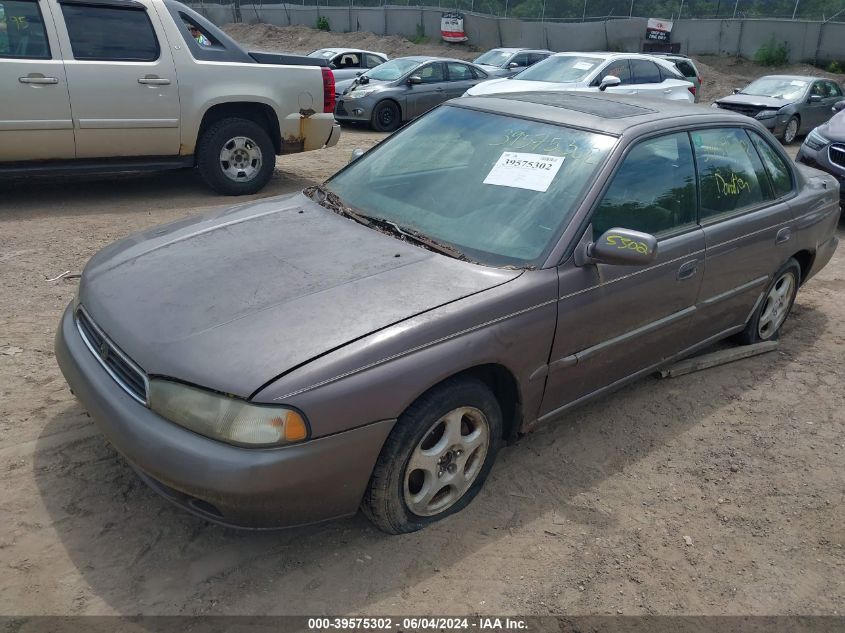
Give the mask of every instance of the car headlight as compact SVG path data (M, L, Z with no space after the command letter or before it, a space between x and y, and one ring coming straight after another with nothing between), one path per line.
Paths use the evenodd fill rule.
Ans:
M778 110L774 109L764 109L756 114L754 118L761 119L771 118L777 115Z
M281 406L252 404L240 399L215 393L168 380L152 379L149 383L149 396L150 408L159 415L174 423L200 434L226 443L249 447L274 446L303 441L309 437L307 422L301 414L292 408Z
M826 146L830 141L823 136L815 129L809 133L805 139L804 144L810 148L816 151L821 149Z
M349 93L344 97L347 99L358 99L363 98L375 92L375 89L363 90L354 90Z

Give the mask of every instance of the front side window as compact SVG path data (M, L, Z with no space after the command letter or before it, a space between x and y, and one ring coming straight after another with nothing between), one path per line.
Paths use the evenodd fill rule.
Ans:
M74 58L78 60L119 61L155 61L159 56L159 46L153 27L145 10L141 9L117 8L97 6L62 4L62 10L67 28Z
M528 65L532 65L548 57L548 54L538 53L529 53Z
M775 196L780 197L787 195L793 190L792 172L779 153L774 150L771 145L755 132L749 131L749 134L764 163L765 167L771 181Z
M520 53L513 57L510 63L516 63L518 67L525 67L529 65L528 57L528 53Z
M443 65L439 62L435 62L426 65L416 71L415 75L419 76L424 84L429 83L436 83L444 81Z
M620 79L622 85L628 85L634 83L631 73L629 63L627 59L623 59L621 60L616 60L607 65L599 74L596 78L596 85L599 85L602 79L609 75L614 76Z
M658 236L665 235L696 224L695 170L688 134L677 133L641 142L626 155L592 218L593 233L596 237L611 228L624 228L640 231Z
M493 266L540 264L559 238L616 141L615 137L593 132L451 106L440 107L394 135L335 175L327 185L344 203L360 213L385 220L461 250L470 260Z
M701 212L700 217L702 221L734 213L760 204L771 199L766 173L757 153L745 131L737 127L694 131L691 135L698 167Z
M44 24L38 3L30 0L0 0L0 57L11 58L50 59L50 51Z

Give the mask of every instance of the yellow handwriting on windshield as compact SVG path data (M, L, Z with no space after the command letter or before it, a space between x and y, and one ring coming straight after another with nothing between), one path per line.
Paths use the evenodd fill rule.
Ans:
M731 172L730 178L726 180L720 173L716 172L715 175L717 189L720 195L725 196L738 196L744 191L750 191L750 184L735 173Z

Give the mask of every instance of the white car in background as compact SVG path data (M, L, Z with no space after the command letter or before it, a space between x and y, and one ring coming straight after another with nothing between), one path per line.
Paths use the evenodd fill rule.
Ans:
M694 102L694 85L686 80L672 63L657 57L643 54L621 53L565 52L555 54L512 77L484 82L473 87L465 93L472 96L512 92L570 90L605 91L609 93L639 95L672 100Z

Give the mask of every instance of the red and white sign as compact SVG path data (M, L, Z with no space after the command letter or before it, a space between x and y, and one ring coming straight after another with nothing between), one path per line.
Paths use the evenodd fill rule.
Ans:
M674 22L652 18L649 18L647 23L646 38L648 39L662 41L669 41L671 32Z
M464 18L463 14L455 12L441 13L441 33L443 41L452 42L464 42L468 40L464 30Z

